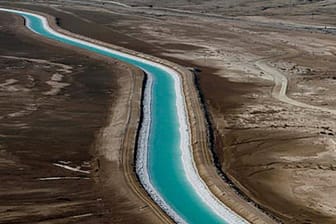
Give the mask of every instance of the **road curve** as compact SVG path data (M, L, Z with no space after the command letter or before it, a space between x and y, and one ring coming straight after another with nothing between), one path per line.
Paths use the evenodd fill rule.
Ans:
M267 74L272 76L274 82L274 86L272 90L272 97L279 100L280 101L291 105L300 107L308 109L316 110L336 115L336 110L323 107L316 106L301 102L288 97L287 93L288 85L288 80L286 76L278 70L268 64L266 59L261 59L263 60L260 60L255 63L258 68L263 71Z

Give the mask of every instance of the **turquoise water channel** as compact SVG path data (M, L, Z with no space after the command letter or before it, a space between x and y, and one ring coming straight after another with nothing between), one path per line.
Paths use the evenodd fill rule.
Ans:
M95 45L52 32L44 26L42 17L29 13L18 11L14 11L27 19L27 26L34 32L39 34L44 37L56 40L63 43L103 55L131 64L140 68L148 73L152 76L151 99L150 105L151 107L149 137L147 144L147 170L150 182L157 192L165 202L179 217L188 223L198 223L202 224L213 223L228 223L223 217L219 215L202 199L188 180L186 176L186 172L183 167L181 143L181 137L179 129L180 125L178 117L177 94L176 88L173 76L161 66L139 58L124 54L107 50Z

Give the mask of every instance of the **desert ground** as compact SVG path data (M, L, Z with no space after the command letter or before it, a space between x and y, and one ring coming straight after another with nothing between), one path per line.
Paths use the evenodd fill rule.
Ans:
M56 1L19 1L1 2L1 5L40 11L55 16L59 25L66 30L106 42L166 59L186 67L195 72L199 89L209 118L214 155L217 166L226 177L223 181L230 182L242 199L251 202L265 214L276 221L286 223L336 223L336 175L335 138L336 122L333 117L336 112L334 85L336 81L336 28L334 11L336 7L335 1L247 1L123 1L121 5L104 1ZM31 155L16 153L17 144L32 145L36 148L45 148L41 142L48 142L48 151L54 150L58 158L44 157L52 161L46 166L58 172L69 172L52 164L70 161L75 167L93 159L88 146L92 144L95 133L102 127L107 115L106 105L113 103L113 94L102 93L91 102L87 96L66 97L66 91L75 91L65 71L56 77L52 69L59 69L59 64L50 64L49 70L44 71L38 66L28 73L47 74L42 78L48 80L36 92L42 95L40 104L52 107L62 106L61 113L66 108L78 104L75 108L79 111L93 107L90 103L105 99L93 112L65 115L49 114L41 109L35 109L46 116L47 123L57 124L60 141L53 145L45 138L48 134L42 124L32 124L29 134L20 125L31 120L33 105L24 105L25 109L14 108L14 104L4 100L1 112L4 119L13 119L14 123L2 128L6 135L15 135L14 139L6 137L4 144L11 144L12 152L6 151L6 145L1 151L5 162L4 173L13 165L13 172L21 172L15 158L21 161L37 161ZM65 180L76 185L83 180L83 198L71 192L70 183L61 189L73 197L64 203L89 203L93 209L85 210L85 214L90 214L100 206L111 209L111 205L92 199L100 197L99 183L93 181L91 175L82 175L80 180ZM17 63L18 58L27 58L30 52L18 54L16 49L9 49L8 38L2 37L1 55L10 57L1 57L2 93L5 97L8 92L22 83L26 86L30 78L20 81L17 74L8 75L4 69ZM129 214L142 216L144 212L125 209L121 204L127 200L120 198L113 205L119 208L98 217L102 219L114 217L116 223L124 223ZM71 132L81 136L70 136L82 142L79 149L66 146L67 134L62 131L62 122L75 122L72 116L79 117ZM90 66L79 67L89 62L67 58L69 62L55 59L56 55L52 55L53 60L60 64L71 65L71 74L75 71L85 73ZM76 130L84 131L79 124L85 121L91 113L95 119L86 133L80 133ZM76 161L58 153L63 147L70 148ZM1 204L6 204L14 198L18 198L18 193L7 193L8 197L1 197ZM19 112L25 120L16 122L9 114ZM19 107L28 102L29 94L24 94L24 100L17 95ZM28 181L29 189L42 191L40 180L37 187ZM62 93L61 99L43 101L43 96L54 97ZM34 172L34 178L45 178L47 174ZM115 78L104 76L116 89ZM42 60L51 60L41 47ZM56 187L53 183L44 180L45 188ZM26 143L15 140L18 136L24 136ZM89 223L91 219L97 216L81 217ZM10 41L23 41L15 35ZM31 178L31 171L20 175ZM81 107L83 98L87 99L87 105ZM21 63L39 63L21 59ZM57 196L56 192L53 197L47 199L54 202ZM30 195L26 195L28 203L32 203ZM16 180L3 187L10 188ZM43 150L37 150L37 154L43 156ZM21 45L15 44L16 48L25 49ZM92 138L79 138L86 134ZM18 126L23 133L17 133ZM13 204L15 213L19 210ZM34 146L29 139L36 141ZM109 69L101 65L100 69ZM104 85L98 81L95 85ZM113 188L110 193L116 195ZM35 136L43 136L42 140ZM66 174L54 173L59 176ZM37 134L43 130L43 135ZM4 22L1 28L6 27Z
M23 26L23 19L9 14L1 13L0 25L1 29L0 44L1 103L0 168L1 177L0 196L0 223L137 223L141 222L152 223L161 222L134 193L125 177L128 172L126 165L134 162L134 140L128 139L131 146L129 151L119 152L117 147L122 139L117 132L123 131L123 120L133 106L127 104L123 99L136 99L135 104L139 104L143 79L143 73L137 69L113 60L96 57L47 41L41 41ZM105 149L107 144L113 146L114 152Z

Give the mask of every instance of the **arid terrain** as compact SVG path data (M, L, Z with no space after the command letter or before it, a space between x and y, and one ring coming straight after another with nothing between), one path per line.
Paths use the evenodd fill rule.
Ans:
M135 104L139 104L143 76L142 72L113 60L100 58L60 46L56 42L42 41L34 36L23 25L23 19L6 13L0 13L0 88L1 104L0 117L1 121L0 148L0 223L137 223L141 222L156 223L161 222L134 193L125 177L128 173L125 164L131 164L134 159L134 142L129 138L130 150L119 151L121 138L118 132L124 130L123 122L131 106L122 101L137 95ZM133 127L134 134L137 129Z
M4 5L44 12L56 17L59 25L63 28L82 35L170 60L195 71L201 93L207 109L213 132L214 151L219 163L219 167L235 185L244 199L252 201L268 215L283 223L336 223L336 163L335 150L336 110L334 86L336 82L336 37L335 2L330 0L320 1L243 1L123 1L127 6L103 1L55 1L0 2ZM29 140L33 136L39 148L45 148L41 142L48 142L48 152L55 150L54 158L48 157L48 166L58 172L69 172L52 164L70 161L75 167L91 160L88 146L92 143L93 133L101 127L107 110L106 103L112 101L111 94L102 93L91 101L89 96L66 97L77 88L68 89L80 72L85 73L90 66L80 66L88 63L73 59L68 54L65 61L64 56L46 55L40 47L39 58L71 66L71 75L67 75L67 68L59 73L59 65L50 64L48 69L42 67L46 64L19 59L28 57L29 53L18 53L14 46L21 49L22 45L8 45L9 38L1 37L1 54L9 57L1 57L1 83L0 87L4 98L8 97L8 91L19 88L30 89L31 82L28 75L20 77L16 74L6 74L5 69L10 66L20 66L16 62L32 64L26 68L33 69L32 78L43 73L44 84L35 92L41 96L29 98L31 94L24 94L24 99L17 97L19 106L14 111L13 103L3 100L1 112L4 119L14 119L2 123L15 122L1 129L4 135L15 136L12 141L7 136L5 144L12 144L13 151L20 147L14 144L34 145ZM63 141L57 141L53 134L54 146L45 137L52 128L45 129L45 125L56 124L62 129L61 122L75 122L73 130L66 129L71 133L92 136L88 138L70 137L82 141L75 146L66 145L67 133L55 130ZM47 123L26 124L35 113L30 112L44 104L47 108L39 111L48 117ZM71 121L66 120L65 109L77 103L80 110L95 108L88 112L71 115ZM86 175L80 175L80 181L84 182L83 192L98 186ZM70 152L78 154L75 161L57 153L59 148L71 148ZM91 201L102 196L85 194L93 210L103 205L100 201ZM85 134L79 124L90 119L90 114L96 119ZM0 150L9 164L16 158L5 149ZM47 113L49 107L61 107L60 113ZM33 126L37 129L25 135L25 125ZM34 161L33 155L20 157L20 161ZM48 177L43 173L34 172L34 179ZM106 67L101 66L92 71L101 74ZM12 172L24 172L14 163ZM121 209L111 216L125 217ZM102 76L115 86L113 77ZM22 135L27 143L14 140ZM59 90L62 95L61 99L55 99ZM12 118L14 112L24 115ZM66 180L77 185L79 180ZM98 98L105 101L96 106ZM55 173L48 176L60 176L65 174ZM80 107L84 98L87 105ZM99 86L100 90L112 87ZM8 202L1 197L1 204ZM97 81L96 85L108 85ZM6 164L5 173L11 166ZM74 197L80 195L68 193ZM23 101L29 105L22 106ZM41 99L38 103L33 100ZM53 184L48 181L42 183Z

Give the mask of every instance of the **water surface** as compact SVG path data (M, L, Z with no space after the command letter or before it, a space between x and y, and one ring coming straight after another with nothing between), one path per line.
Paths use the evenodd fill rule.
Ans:
M153 82L150 90L151 94L150 106L151 114L149 115L150 119L149 137L147 144L147 166L148 174L151 184L164 201L180 218L189 223L198 223L202 224L211 223L229 223L220 216L201 198L187 178L182 159L182 150L189 150L180 148L181 139L180 125L178 110L176 84L173 75L163 67L145 60L105 49L74 39L69 38L53 32L45 28L41 18L29 13L19 12L15 12L27 18L28 26L32 31L41 35L47 38L53 39L66 44L88 50L103 55L131 64L140 68L147 72L151 77Z

